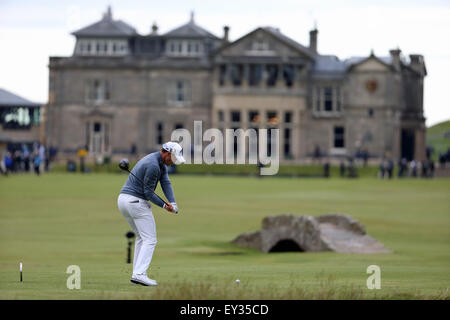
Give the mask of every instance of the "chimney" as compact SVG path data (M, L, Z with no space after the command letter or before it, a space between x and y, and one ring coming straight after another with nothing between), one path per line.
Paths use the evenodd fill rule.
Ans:
M222 41L223 39L223 43L228 43L229 41L229 28L230 30L229 26L225 26L223 27L224 33L224 35Z
M389 51L392 59L392 64L394 68L396 71L400 71L401 70L400 66L401 67L400 55L401 51L398 47L397 49L393 49Z
M410 67L414 70L418 72L423 75L426 75L425 67L424 62L423 55L415 54L411 54L409 55L410 59Z
M310 42L309 47L312 52L317 53L317 38L318 32L317 28L314 28L314 29L310 31Z
M105 20L112 20L112 13L111 6L108 6L107 11L104 13L103 18Z
M157 35L158 30L158 26L157 26L156 22L153 22L153 24L151 30L152 30L151 34L153 35Z

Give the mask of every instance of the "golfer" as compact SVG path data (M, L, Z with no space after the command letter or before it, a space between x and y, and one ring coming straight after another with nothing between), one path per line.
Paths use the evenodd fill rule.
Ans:
M133 273L131 279L131 283L147 286L157 286L157 281L150 279L147 275L147 269L149 268L157 241L155 221L151 210L152 206L147 200L158 206L163 208L170 212L178 213L178 209L171 184L168 175L167 166L184 163L181 146L175 142L166 142L160 151L149 154L137 162L131 172L139 178L139 180L130 174L122 189L118 198L118 206L120 211L136 234L133 264ZM153 193L159 180L163 191L169 202L167 205ZM146 185L144 186L141 181Z

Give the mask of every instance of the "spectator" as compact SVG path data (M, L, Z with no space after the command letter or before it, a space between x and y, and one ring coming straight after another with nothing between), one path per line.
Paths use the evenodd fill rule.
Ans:
M322 162L320 161L321 159L321 151L319 146L317 145L316 144L314 151L314 160L318 162L318 163Z
M327 159L324 164L324 176L325 178L329 178L330 174L330 165Z
M13 152L13 171L16 172L21 171L22 169L22 154L21 150L18 149Z
M364 149L363 152L362 156L363 158L363 163L364 167L367 167L369 155L368 151Z
M422 162L420 161L416 161L416 176L419 177L420 175L420 173L422 169Z
M23 160L24 164L24 168L25 172L29 172L30 170L30 153L26 144L23 144L22 146Z
M417 175L417 162L414 160L412 160L409 165L409 176L414 177L418 176Z
M57 153L57 149L55 147L51 146L49 149L49 164L55 160Z
M34 168L35 173L39 176L40 172L41 159L38 151L37 154L36 152L33 160Z
M398 176L399 178L403 178L407 169L407 160L404 158L402 158L398 165L399 167Z
M343 161L341 161L340 166L340 175L341 177L345 177L345 173L346 169L345 164Z
M13 161L11 153L8 151L5 156L4 161L6 169L6 172L11 172L13 169Z
M1 154L0 157L1 155L0 162L0 173L6 175L7 175L7 171L5 163L6 154L5 152L5 155Z
M387 174L389 179L392 179L393 173L393 169L394 165L392 160L390 158L387 162L387 169L386 167Z
M432 146L427 146L426 149L426 154L427 160L429 160L433 154L434 152L434 150Z
M434 160L433 162L431 159L429 168L430 170L429 177L432 178L434 177L434 173L435 167Z
M423 163L422 168L422 176L423 178L427 178L428 176L428 165L429 165L427 160L426 159Z
M133 143L131 147L130 154L133 155L133 156L137 154L137 149L136 144Z
M87 154L87 147L83 147L85 148L80 148L77 152L80 162L80 172L84 173L85 171L85 158Z
M39 148L39 152L40 164L42 165L41 172L44 172L45 168L46 158L46 149L44 145L42 144L40 144Z
M352 178L356 178L357 176L357 172L354 164L354 160L355 159L351 158L349 160L348 170L349 169L348 177Z

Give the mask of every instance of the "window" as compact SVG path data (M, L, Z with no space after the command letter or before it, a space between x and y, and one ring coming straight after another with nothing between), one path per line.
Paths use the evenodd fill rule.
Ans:
M86 100L89 102L99 104L97 103L102 103L110 100L110 88L109 81L101 79L94 79L92 80L88 80L87 84L86 95Z
M219 122L223 122L224 120L224 112L220 110L219 112L218 110L218 120Z
M324 90L324 110L327 111L333 111L333 91L331 87L325 87Z
M315 89L313 99L314 108L315 112L319 112L323 114L326 113L332 113L334 114L342 112L342 98L341 87L333 86L329 86L317 86Z
M231 111L231 121L234 122L240 122L240 111Z
M267 51L269 48L269 43L263 39L257 39L257 40L253 42L252 46L252 50L259 51Z
M283 68L283 77L285 81L286 86L288 87L292 87L294 80L294 67L291 65L284 65Z
M226 65L220 65L219 70L219 85L222 86L225 84L226 72Z
M270 124L276 124L278 123L278 119L277 114L275 111L268 111L267 114L267 122Z
M0 121L4 129L29 129L31 125L36 125L40 123L40 110L41 109L37 108L12 107L8 108L3 108L0 112Z
M178 81L177 84L177 101L181 102L185 100L184 93L184 85L182 81Z
M249 122L254 125L257 125L260 121L260 116L258 111L249 111Z
M239 64L232 64L231 67L231 79L234 86L240 86L242 83L243 70L243 66Z
M249 85L252 86L257 86L259 85L262 78L262 73L263 69L262 65L258 64L250 64L249 69Z
M267 76L268 74L267 81L267 86L271 87L274 86L275 86L277 80L278 74L278 66L276 65L268 65L266 66Z
M339 87L337 87L336 89L335 87L336 95L336 111L340 112L341 110L341 91Z
M162 145L163 143L163 124L162 122L158 122L157 125L157 141L156 141L158 145Z
M169 104L174 104L177 106L181 106L189 104L191 100L191 91L190 82L186 80L177 80L168 83L168 100Z
M343 148L345 147L344 138L344 127L334 127L334 147L337 148Z
M292 112L285 112L285 123L291 123L292 121Z
M316 96L316 101L315 108L318 113L321 109L321 88L319 87L316 88L316 93L315 98Z
M290 157L291 155L291 129L289 128L285 128L284 131L284 153L285 157Z

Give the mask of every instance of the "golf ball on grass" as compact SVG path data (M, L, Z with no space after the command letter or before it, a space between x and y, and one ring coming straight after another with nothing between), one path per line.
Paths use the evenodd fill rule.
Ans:
M239 284L240 282L239 278L238 280L237 278L236 283Z

